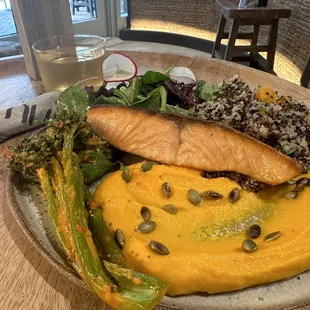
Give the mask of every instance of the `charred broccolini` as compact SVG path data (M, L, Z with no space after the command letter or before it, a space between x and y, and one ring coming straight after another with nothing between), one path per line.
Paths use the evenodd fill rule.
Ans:
M97 178L112 166L109 145L94 134L86 122L86 113L89 102L88 96L84 90L74 87L70 87L61 94L58 101L55 119L48 122L46 130L32 137L25 140L17 147L8 149L7 154L12 169L20 172L26 181L39 184L47 203L49 215L69 261L88 286L101 298L114 308L127 310L144 309L152 309L161 300L167 289L167 283L152 277L129 269L129 264L119 248L105 223L100 206L96 204L92 196L85 186L85 181L90 182ZM107 261L103 263L100 258L96 244L100 247L99 251Z

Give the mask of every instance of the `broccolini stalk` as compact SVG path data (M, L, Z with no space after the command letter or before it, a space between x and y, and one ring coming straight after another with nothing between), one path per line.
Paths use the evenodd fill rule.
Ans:
M58 200L56 204L56 197L52 186L50 182L50 178L48 173L45 168L37 169L37 174L40 181L42 191L47 203L48 211L50 217L52 221L58 236L66 254L69 259L71 258L71 263L74 268L78 271L78 267L72 258L73 251L72 246L68 240L67 229L64 229L63 225L59 223Z
M56 196L57 202L57 228L61 233L63 237L63 245L65 249L67 257L70 262L74 262L75 260L73 248L73 241L71 237L70 227L69 222L65 208L66 207L65 194L64 190L65 186L64 174L61 165L56 158L52 158L50 163L51 171L51 179L53 188Z
M120 287L127 292L132 295L134 299L140 300L140 306L144 309L152 309L160 302L162 298L165 294L168 287L167 283L166 283L151 276L135 271L127 269L122 268L115 264L105 261L104 260L104 264L106 268L110 273L118 282Z
M102 212L104 212L100 206L94 207L96 203L94 199L88 189L86 191L86 196L89 203L92 207L89 217L88 221L89 223L89 227L93 235L93 237L96 241L102 253L107 257L109 261L120 266L121 267L126 268L130 267L128 261L122 253L119 247L115 241L113 237L104 220Z
M55 227L59 226L58 225L58 213L55 194L53 189L50 183L49 176L45 168L39 168L41 169L37 169L37 174L39 178L43 194L47 202L48 206L48 212L51 219Z
M75 159L76 155L72 152L73 142L73 137L69 134L64 137L63 159L64 167L64 174L66 182L65 189L66 197L66 212L67 210L74 242L76 262L81 269L85 280L98 295L111 306L121 310L150 309L162 298L166 291L166 287L159 291L153 282L162 283L162 281L149 277L152 281L148 280L145 284L148 288L143 294L143 288L138 295L136 291L143 287L139 281L134 291L126 283L122 284L119 283L119 287L112 283L109 278L105 273L97 252L91 233L88 229L87 222L87 214L84 203L85 199L85 194L83 180L83 176ZM125 280L127 274L133 271L121 268L120 270L125 274L123 276Z
M113 285L103 270L97 251L90 232L88 229L87 217L84 202L85 200L83 178L82 174L74 159L75 154L73 152L73 139L74 127L69 133L64 135L63 163L64 167L64 175L66 181L64 190L65 196L65 208L70 225L74 247L76 262L83 274L83 277L88 285L104 300L109 300L112 289L117 290L117 286Z

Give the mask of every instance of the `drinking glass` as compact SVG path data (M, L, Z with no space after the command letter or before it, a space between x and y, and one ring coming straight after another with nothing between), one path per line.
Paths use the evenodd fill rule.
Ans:
M96 88L103 84L102 64L105 54L106 41L103 37L92 35L62 35L49 37L36 41L32 46L36 59L41 77L46 91L58 90L62 91L69 86L78 84L81 87L93 85Z

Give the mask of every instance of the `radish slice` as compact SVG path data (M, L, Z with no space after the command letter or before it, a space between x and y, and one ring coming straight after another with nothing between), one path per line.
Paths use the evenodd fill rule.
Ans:
M133 78L137 75L137 67L134 61L129 57L121 53L113 53L105 58L102 64L102 68L103 78L105 82L118 82L127 81Z
M194 84L195 86L196 82L196 81L190 78L182 76L176 76L170 75L170 79L174 82L179 83L184 83L185 85Z
M117 88L120 84L119 80L118 82L111 82L107 83L106 88L106 89L110 90L108 89ZM129 84L130 83L126 81L125 83L127 87Z
M189 69L185 67L174 67L169 71L169 75L170 79L174 81L174 82L187 84L196 83L196 81L197 81L194 73Z

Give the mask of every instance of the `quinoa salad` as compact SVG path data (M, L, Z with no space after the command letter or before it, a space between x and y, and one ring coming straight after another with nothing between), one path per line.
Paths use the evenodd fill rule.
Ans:
M228 82L223 82L210 99L197 105L195 109L195 116L207 120L220 122L255 138L275 148L279 151L301 162L308 171L310 167L310 110L304 103L298 102L289 96L285 96L268 89L264 89L263 87L252 90L237 74Z

